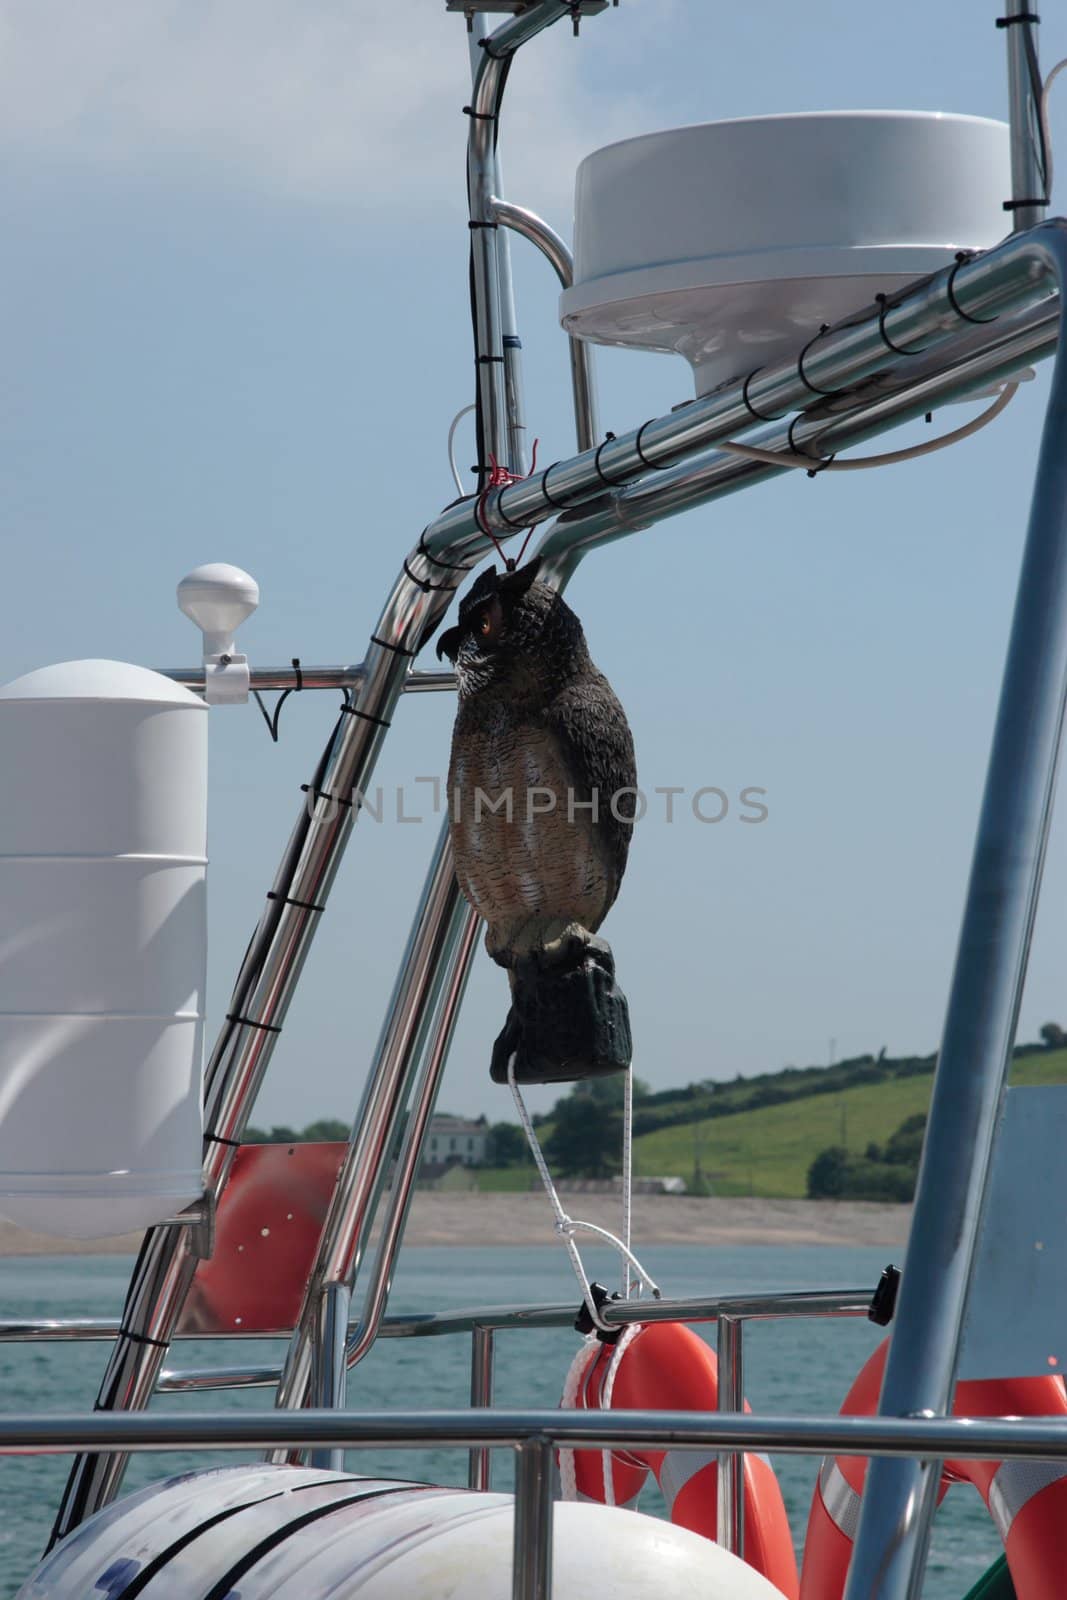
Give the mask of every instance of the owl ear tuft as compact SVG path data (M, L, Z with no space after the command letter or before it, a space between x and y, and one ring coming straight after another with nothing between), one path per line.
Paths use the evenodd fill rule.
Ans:
M501 576L498 582L498 592L511 598L519 598L527 592L537 578L541 565L541 557L535 557L524 566Z

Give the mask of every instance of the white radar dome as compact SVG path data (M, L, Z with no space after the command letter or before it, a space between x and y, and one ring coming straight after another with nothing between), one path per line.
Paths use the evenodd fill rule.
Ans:
M233 645L236 629L259 606L260 594L257 582L244 570L226 563L209 563L196 568L180 581L177 587L178 606L205 635L204 655L226 653Z
M594 152L580 164L576 180L573 284L560 298L561 321L569 333L592 342L679 353L692 364L698 396L796 355L824 323L833 323L952 263L958 251L989 248L1009 228L1002 204L1010 192L1009 128L999 122L972 116L912 111L842 111L754 117L674 129L631 138Z

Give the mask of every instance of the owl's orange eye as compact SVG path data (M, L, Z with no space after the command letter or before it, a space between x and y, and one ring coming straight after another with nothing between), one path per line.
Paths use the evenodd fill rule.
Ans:
M491 614L487 611L482 614L478 623L478 630L482 637L488 637L492 630L493 622Z

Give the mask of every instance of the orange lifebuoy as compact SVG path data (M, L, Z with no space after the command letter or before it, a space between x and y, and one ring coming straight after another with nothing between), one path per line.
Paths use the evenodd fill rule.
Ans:
M1067 1472L1062 1463L1030 1460L1000 1461L957 1460L944 1463L938 1502L954 1481L970 1481L980 1492L1004 1542L1009 1568L1018 1600L1062 1600L1067 1553ZM843 1594L858 1520L867 1462L859 1457L825 1458L811 1505L802 1566L801 1600L836 1600ZM1067 1413L1067 1395L1059 1377L963 1381L957 1385L953 1414L971 1416L1061 1416ZM842 1415L875 1415L877 1410L889 1340L875 1351L856 1378L841 1409Z
M718 1383L716 1355L691 1329L680 1323L655 1323L643 1326L622 1353L615 1374L609 1408L711 1411L717 1407ZM613 1452L610 1460L613 1495L616 1505L632 1505L651 1470L667 1503L671 1522L714 1540L717 1532L717 1456L685 1450ZM798 1600L798 1572L787 1515L776 1475L767 1457L747 1453L744 1458L745 1520L744 1559L791 1600ZM603 1343L591 1352L579 1379L575 1403L578 1408L601 1409L603 1384L611 1362L614 1346ZM603 1454L592 1450L575 1452L576 1487L581 1497L605 1501Z

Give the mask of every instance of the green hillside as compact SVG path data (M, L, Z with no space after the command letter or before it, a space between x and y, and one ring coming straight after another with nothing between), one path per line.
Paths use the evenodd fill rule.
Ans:
M781 1104L659 1129L634 1140L635 1173L647 1175L676 1175L691 1180L697 1160L714 1194L804 1198L808 1168L817 1154L830 1145L840 1145L861 1156L869 1142L882 1143L907 1117L927 1111L933 1074L923 1074L845 1088L833 1094L815 1093ZM1067 1083L1067 1049L1023 1055L1014 1063L1012 1083L1022 1085Z

